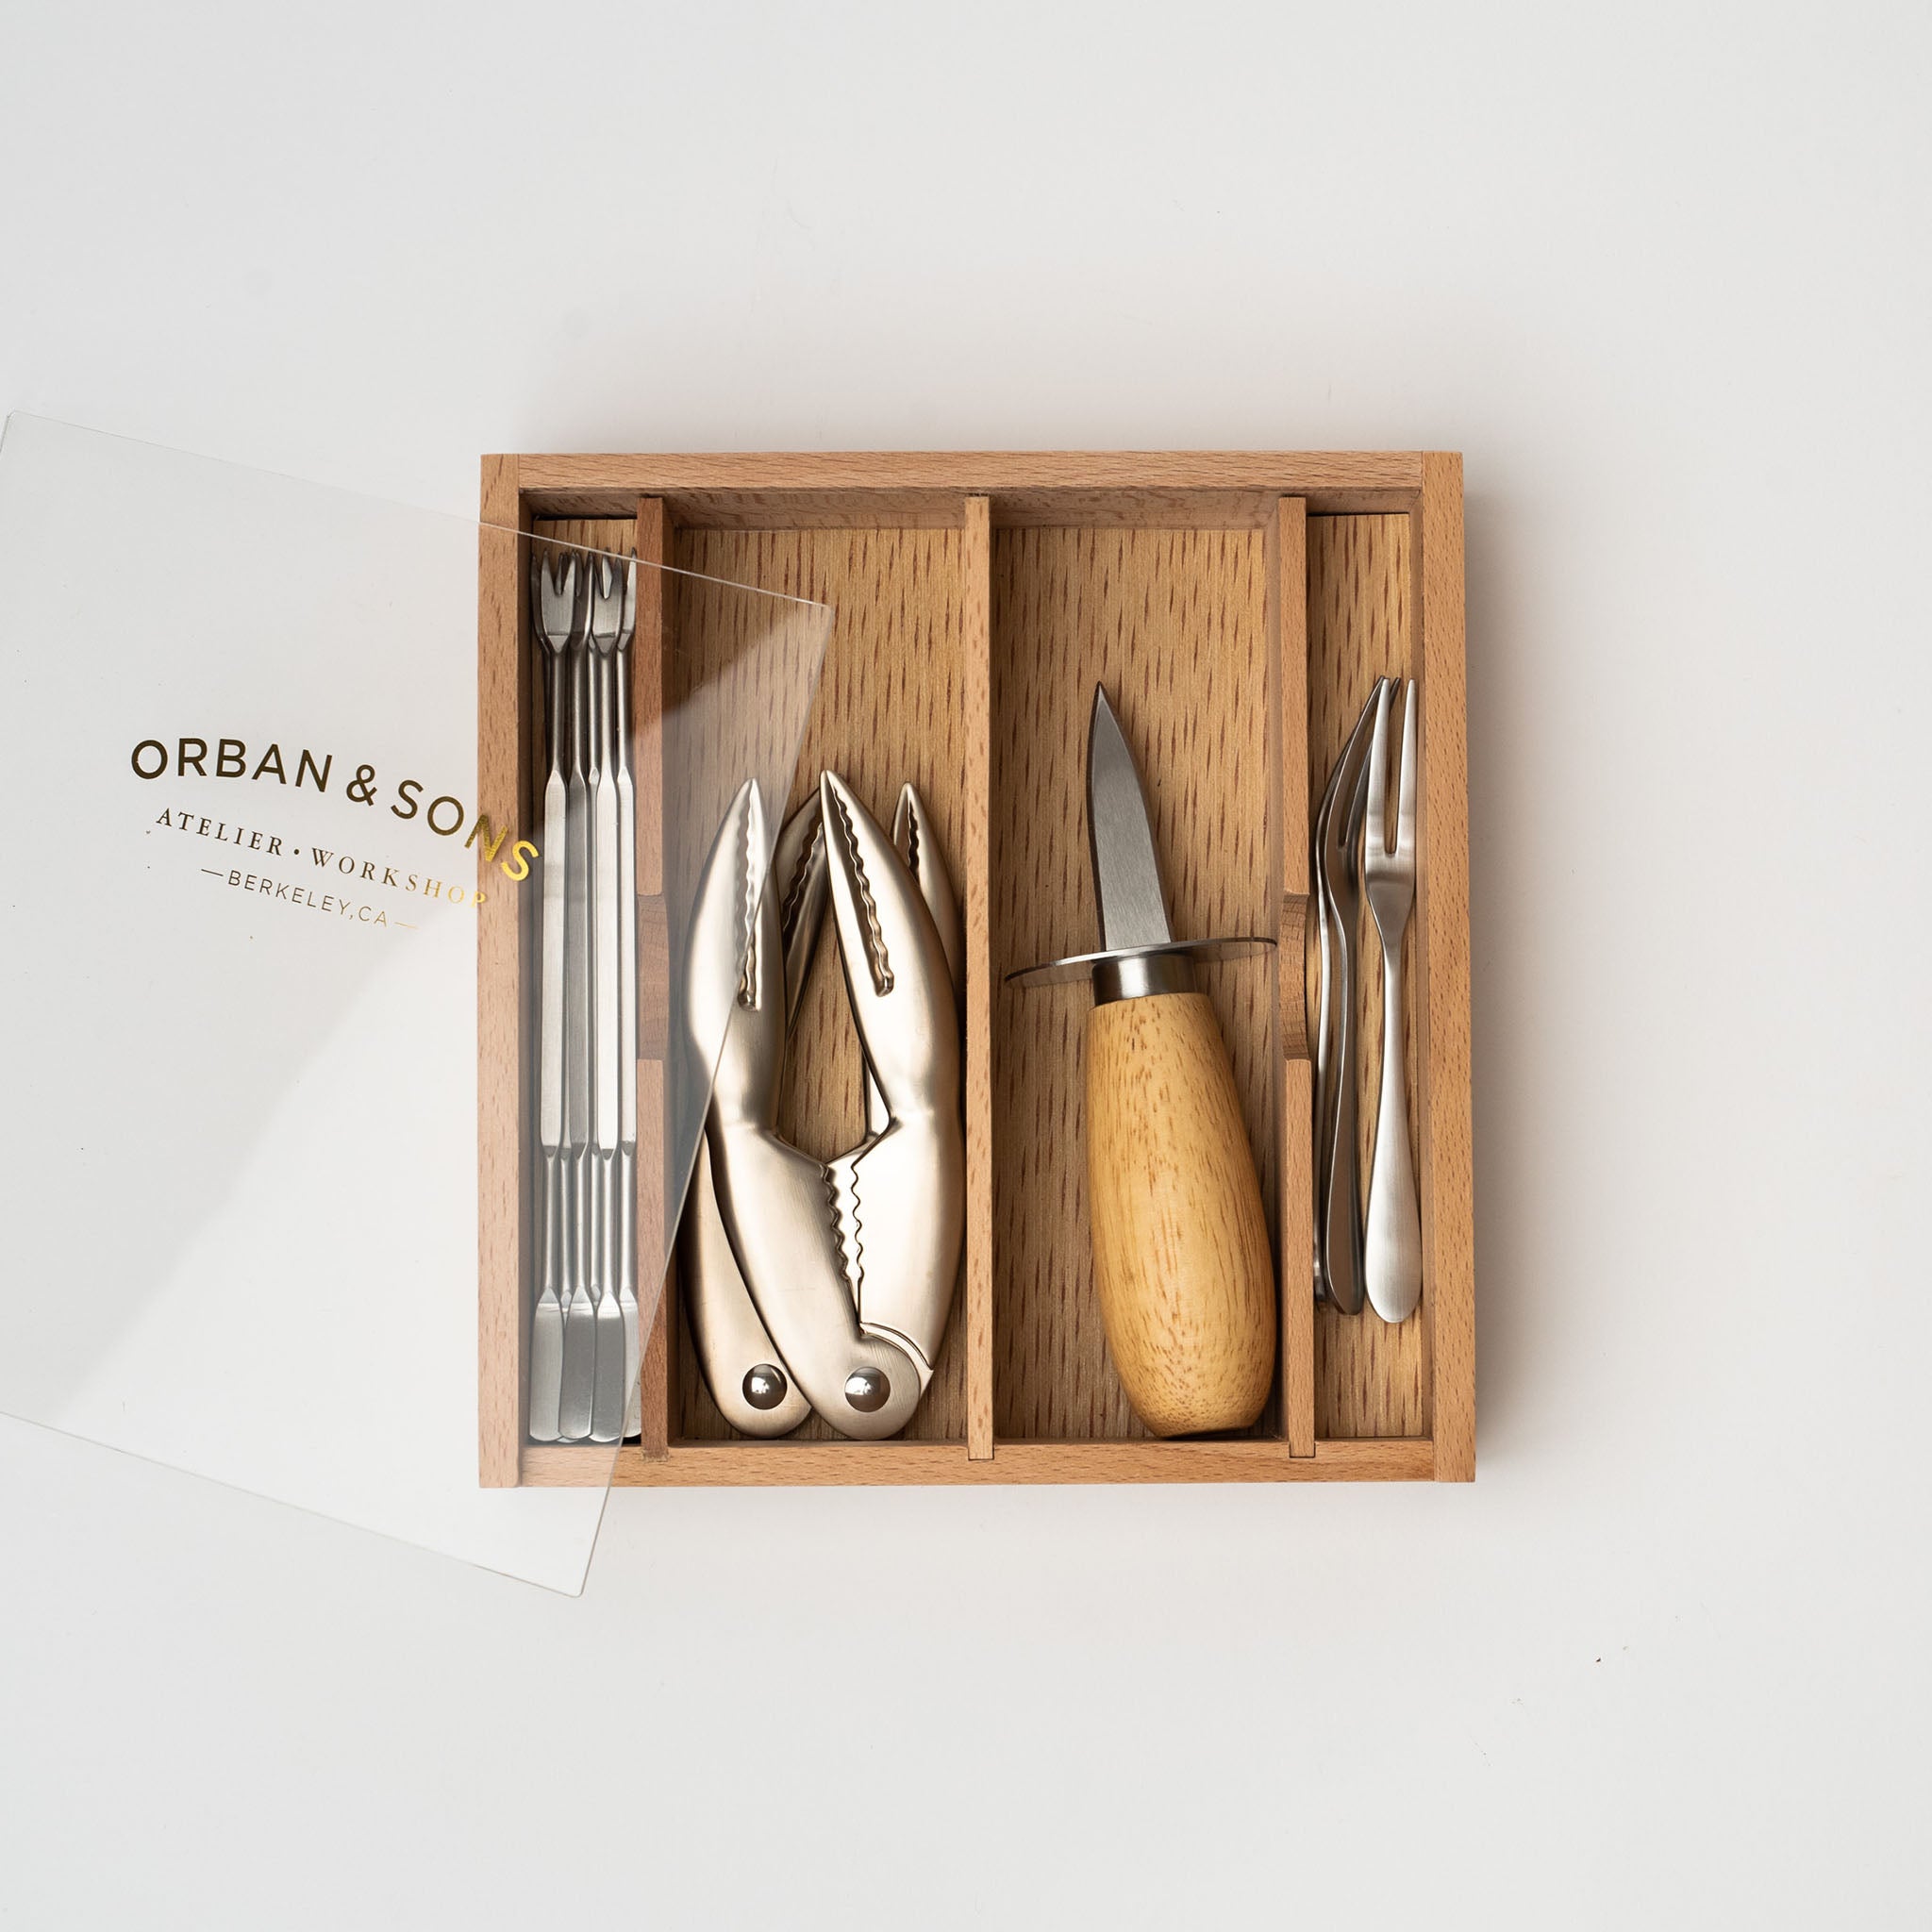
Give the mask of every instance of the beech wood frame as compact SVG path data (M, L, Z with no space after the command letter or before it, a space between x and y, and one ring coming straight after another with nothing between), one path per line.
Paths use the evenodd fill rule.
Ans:
M479 794L491 823L531 824L539 706L525 591L528 532L558 519L630 522L641 559L675 566L684 532L710 530L958 530L970 833L953 863L967 922L968 1231L962 1291L966 1403L959 1441L681 1441L674 1424L674 1294L668 1288L644 1357L642 1440L612 1452L524 1441L523 1361L530 1274L530 1030L524 1018L534 958L531 907L478 923L479 1458L483 1485L704 1485L1473 1479L1474 1468L1474 1273L1461 458L1453 453L1161 453L496 456L484 458L479 570ZM1270 741L1277 761L1279 1138L1277 1267L1282 1279L1279 1370L1264 1435L1198 1441L1009 1439L994 1431L992 958L987 900L993 531L1026 527L1259 531L1265 553ZM1307 1284L1313 1219L1307 989L1309 661L1308 519L1403 518L1408 664L1424 689L1421 883L1411 940L1417 1157L1424 1241L1425 1430L1407 1436L1318 1437L1316 1316ZM646 946L664 944L655 770L639 770L640 887ZM634 717L655 717L659 672L656 583L641 585ZM662 1024L641 1026L641 1122L661 1101ZM640 1253L662 1248L664 1207L641 1187Z

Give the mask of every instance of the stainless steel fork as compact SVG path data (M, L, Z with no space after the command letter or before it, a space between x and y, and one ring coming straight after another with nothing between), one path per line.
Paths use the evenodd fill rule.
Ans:
M1402 945L1414 903L1417 871L1418 697L1413 679L1406 694L1394 844L1387 843L1390 733L1395 685L1385 683L1379 693L1369 761L1362 879L1380 939L1383 958L1383 1029L1381 1079L1366 1221L1364 1265L1367 1296L1379 1316L1392 1324L1415 1313L1422 1292L1422 1245L1416 1184L1408 1132Z
M586 637L587 744L591 834L591 1029L588 1063L591 1106L590 1174L592 1208L592 1293L595 1337L591 1441L615 1443L623 1434L629 1398L625 1378L631 1354L621 1291L626 1222L623 1212L625 1186L630 1169L623 1157L625 1074L634 1080L635 1047L626 1069L623 1049L624 984L621 808L618 759L619 645L624 627L625 573L613 558L591 558L585 562L591 590Z
M1315 1291L1318 1298L1353 1316L1362 1305L1363 1237L1358 1180L1356 1020L1357 942L1359 910L1359 855L1367 792L1367 759L1372 723L1388 682L1378 677L1331 776L1316 821L1314 847L1316 896L1322 967L1320 1012L1316 1043L1317 1101Z

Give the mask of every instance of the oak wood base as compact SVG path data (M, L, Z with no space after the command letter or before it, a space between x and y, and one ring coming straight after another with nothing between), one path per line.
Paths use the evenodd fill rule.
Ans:
M1281 1441L1085 1441L1002 1442L991 1458L972 1458L960 1443L746 1442L674 1443L663 1458L646 1458L635 1444L627 1444L613 1465L608 1451L526 1447L521 1480L529 1487L600 1485L608 1477L614 1487L1153 1483L1180 1482L1425 1481L1436 1476L1433 1447L1425 1439L1319 1441L1314 1457L1293 1457Z

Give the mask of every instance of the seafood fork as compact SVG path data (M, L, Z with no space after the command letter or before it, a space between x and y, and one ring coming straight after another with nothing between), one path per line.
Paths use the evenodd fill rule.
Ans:
M1367 1296L1382 1320L1399 1324L1416 1311L1422 1290L1422 1246L1416 1182L1409 1141L1406 1079L1403 942L1415 899L1417 870L1416 824L1418 703L1416 684L1409 680L1405 702L1394 844L1387 843L1390 736L1395 685L1388 682L1379 690L1368 771L1362 879L1382 945L1384 1018L1380 1089L1366 1223L1364 1270Z
M591 1099L591 1298L594 1309L594 1368L590 1439L613 1443L621 1438L628 1401L625 1320L620 1286L624 1229L620 1210L626 1164L622 1160L624 1061L621 1021L624 1010L621 876L620 797L616 710L620 681L618 651L623 625L625 575L613 558L589 558L590 608L585 655L587 777L590 798L591 1030L587 1056Z
M1363 1237L1358 1190L1357 1071L1358 1055L1355 1008L1360 878L1358 859L1366 804L1371 725L1389 681L1378 678L1330 778L1315 825L1315 875L1322 966L1321 1008L1316 1044L1318 1094L1315 1281L1317 1295L1348 1315L1358 1312L1362 1303Z

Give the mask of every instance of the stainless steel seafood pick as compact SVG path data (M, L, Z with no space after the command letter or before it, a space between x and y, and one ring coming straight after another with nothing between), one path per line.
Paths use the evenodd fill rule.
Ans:
M635 627L636 566L608 558L554 552L532 559L533 622L546 658L546 749L540 984L539 1138L542 1165L539 1275L532 1315L528 1432L533 1441L616 1442L633 1421L639 1360L635 1196L638 1133L636 1078L637 1005L635 796L629 752L628 653Z

